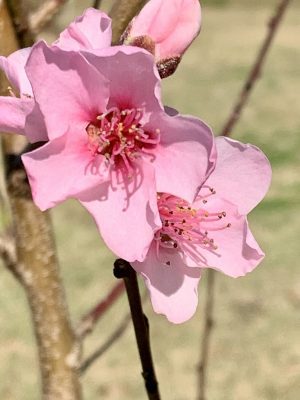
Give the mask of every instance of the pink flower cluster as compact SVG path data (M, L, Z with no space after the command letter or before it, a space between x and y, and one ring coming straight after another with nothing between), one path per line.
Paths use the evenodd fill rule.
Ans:
M243 275L255 268L264 256L249 229L246 215L264 196L270 184L271 172L269 162L261 151L255 147L222 137L214 138L210 128L199 119L178 114L175 110L163 106L161 100L161 78L174 72L182 55L199 32L201 14L198 0L150 0L141 12L130 24L123 36L121 46L111 46L111 20L103 13L90 8L69 26L51 46L40 41L31 48L20 50L6 58L0 56L0 67L5 72L13 87L9 96L0 97L0 130L25 135L31 143L42 142L38 148L21 156L32 188L33 200L41 210L45 210L69 198L76 198L92 215L105 242L116 255L129 261L145 280L155 311L163 314L174 323L186 321L194 314L197 304L197 287L203 268L214 268L234 277Z

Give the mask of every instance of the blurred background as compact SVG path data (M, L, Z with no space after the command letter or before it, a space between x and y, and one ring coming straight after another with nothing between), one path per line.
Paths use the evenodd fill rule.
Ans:
M295 400L300 398L300 299L299 260L300 214L299 209L300 187L300 101L299 96L300 74L300 1L293 1L277 35L262 76L243 115L232 134L233 138L259 146L269 156L273 169L273 180L271 189L266 199L250 216L250 223L254 234L266 254L266 258L259 268L246 277L235 280L218 274L216 292L215 319L208 375L208 400ZM195 115L205 120L218 135L228 115L265 34L268 21L277 0L202 0L203 22L201 34L185 55L175 75L163 81L164 102L183 113ZM84 312L101 299L114 283L112 268L114 257L103 245L91 217L75 202L70 201L52 210L56 239L72 319L75 323ZM27 303L22 289L7 270L0 267L0 400L37 400L39 380L35 346ZM150 324L153 352L162 398L169 400L192 400L196 398L197 379L196 368L199 361L206 283L205 275L199 287L199 308L193 319L180 326L171 325L161 316L154 314L148 302L145 307ZM91 400L101 399L114 400L121 399L140 400L146 398L140 373L140 364L131 325L123 337L88 370L83 378L85 398ZM99 323L96 330L86 341L84 351L86 355L105 340L128 310L127 300L124 295ZM50 42L76 16L89 6L89 1L69 0L53 23L39 35ZM102 10L109 10L113 1L103 1ZM32 0L32 9L41 2Z

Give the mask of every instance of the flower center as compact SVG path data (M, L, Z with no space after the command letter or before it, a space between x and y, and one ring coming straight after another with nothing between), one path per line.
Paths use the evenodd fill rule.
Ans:
M143 116L143 109L125 109L121 111L115 107L109 110L105 113L97 116L96 120L88 125L86 129L89 143L89 148L94 155L100 155L104 156L109 164L125 170L129 175L134 168L134 161L149 149L153 148L160 142L160 133L159 129L150 132L144 129L141 121Z
M231 223L223 223L227 213L224 210L212 212L205 209L205 205L208 197L216 193L213 188L203 188L201 191L202 206L196 209L191 207L186 201L168 194L158 194L158 207L162 224L162 228L156 233L155 238L160 246L167 248L176 248L180 247L185 243L190 245L195 244L200 246L208 250L215 251L218 247L215 243L213 236L214 231L222 230L230 227ZM207 190L207 194L202 194L203 192Z

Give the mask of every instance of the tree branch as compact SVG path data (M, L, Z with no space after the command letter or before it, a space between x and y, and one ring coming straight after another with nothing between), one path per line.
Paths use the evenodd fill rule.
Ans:
M127 313L123 318L121 322L105 342L83 361L80 368L80 373L83 374L103 355L110 349L113 344L123 336L130 324L131 318L131 313ZM145 292L142 298L142 304L148 297L148 293Z
M116 301L123 293L125 289L124 283L121 281L116 283L105 298L100 301L97 305L82 318L76 330L77 337L82 341L86 336L92 332L95 326L99 320L105 313Z
M25 5L23 0L6 0L6 6L10 15L12 24L14 28L15 35L17 39L20 48L31 46L34 42L34 37L31 32L29 26L27 16L24 9Z
M211 337L211 333L213 326L214 297L215 277L215 271L211 269L207 269L207 287L205 308L204 313L205 317L204 328L202 337L201 352L201 360L198 367L198 389L199 391L198 396L198 400L206 400L206 390L207 370L209 358L209 354Z
M136 273L129 263L121 259L117 259L114 264L114 275L119 279L123 279L125 284L132 319L137 343L141 362L143 370L142 375L144 379L147 393L149 400L160 400L160 396L158 388L158 384L155 373L150 346L149 325L146 317L143 313L142 305L138 285Z
M113 28L112 43L117 45L119 41L122 34L125 30L127 26L132 19L141 9L146 2L146 0L116 0L109 14L112 19L112 30Z
M81 390L78 376L79 354L79 347L70 323L62 283L60 279L58 265L49 214L40 212L34 204L31 197L31 193L25 172L20 163L13 163L14 158L18 156L18 143L21 139L21 148L24 148L24 138L20 139L17 135L7 135L3 141L4 158L6 162L6 182L9 201L13 219L13 229L16 239L17 264L13 264L13 272L18 278L26 293L31 311L33 323L33 327L37 342L42 380L42 399L81 400ZM0 37L0 54L7 55L18 49L19 46L32 44L32 37L27 28L26 20L21 10L19 1L2 1L0 5ZM0 84L1 88L7 87L7 82L1 79ZM14 29L18 29L17 34L14 33ZM9 2L10 8L6 7Z
M231 113L222 130L221 135L226 136L230 136L235 125L238 121L257 80L261 75L262 69L277 30L283 18L285 12L291 0L280 0L273 16L268 25L268 31L260 49L255 59L254 63L246 80ZM214 270L210 269L207 272L207 289L205 311L205 315L204 330L202 338L200 362L198 368L198 400L206 400L206 389L207 373L212 330L213 326L214 300L214 295L216 278Z
M118 326L104 343L89 356L85 359L80 368L80 373L83 375L92 364L104 354L107 350L111 348L111 347L117 340L121 338L126 331L129 326L131 319L131 314L129 313L124 316L121 322Z
M101 0L94 0L93 7L94 8L99 9L101 5Z
M268 30L266 36L258 53L255 59L254 63L244 84L236 102L230 115L221 132L221 135L225 136L229 136L232 132L235 125L238 121L245 106L248 100L256 82L261 75L263 66L274 39L275 35L282 20L285 12L291 0L280 0L277 7L275 12L268 25Z
M42 4L35 12L30 15L28 19L30 31L35 35L42 31L42 30L54 17L60 10L63 5L68 1L66 0L48 0Z

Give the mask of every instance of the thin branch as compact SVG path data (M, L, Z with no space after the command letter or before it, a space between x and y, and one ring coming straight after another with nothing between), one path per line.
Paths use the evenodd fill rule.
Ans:
M9 12L14 29L17 40L20 48L31 46L34 42L34 37L30 29L27 16L25 9L25 5L23 0L6 0L6 5Z
M94 330L95 326L100 319L105 313L116 301L123 293L125 291L125 287L123 281L121 281L116 283L104 299L103 299L90 311L82 318L76 330L77 336L81 341L89 334Z
M198 396L198 400L206 400L206 390L207 370L209 358L209 354L211 337L211 333L213 326L214 297L215 277L215 271L210 268L207 272L207 285L206 302L204 312L205 318L203 336L202 334L201 355L201 361L198 367L198 388L199 392Z
M68 1L66 0L48 0L42 4L37 10L30 15L28 19L29 27L32 33L36 35L49 23L60 10L63 5Z
M231 113L220 134L224 136L229 136L232 132L235 125L238 121L245 106L248 100L256 82L261 75L263 66L274 39L275 35L282 20L285 12L291 0L280 0L277 7L275 12L268 25L268 30L266 36L258 53L254 63L245 82Z
M132 19L141 9L146 2L146 0L116 0L110 12L110 16L112 19L112 28L113 30L112 43L116 45L119 41L121 36Z
M261 75L262 69L277 30L283 18L285 12L291 0L280 0L275 12L268 25L268 31L248 76L235 104L232 111L221 132L221 135L226 136L230 136L235 125L238 121L257 80ZM212 330L213 326L214 300L215 285L216 280L215 271L211 269L207 271L207 289L205 311L205 316L204 329L201 347L201 356L198 371L199 392L198 396L198 400L206 400L206 389L207 373Z
M146 390L149 400L160 400L160 396L151 353L149 329L149 324L147 319L143 312L141 300L138 285L136 272L126 260L119 259L114 262L114 275L118 278L124 280L128 299L138 348L143 371L142 373L145 383Z
M80 373L83 374L103 355L114 345L116 341L120 339L125 333L130 324L131 318L131 313L127 313L121 322L105 342L83 361L80 368ZM143 304L148 298L148 293L145 292L141 299Z
M101 0L94 0L93 7L93 8L98 9L100 8L101 4Z
M107 350L111 348L111 347L117 340L121 338L126 331L130 324L131 318L131 314L129 313L125 315L125 316L119 325L105 342L89 356L86 359L82 364L80 368L80 374L83 375L91 365L103 355Z

